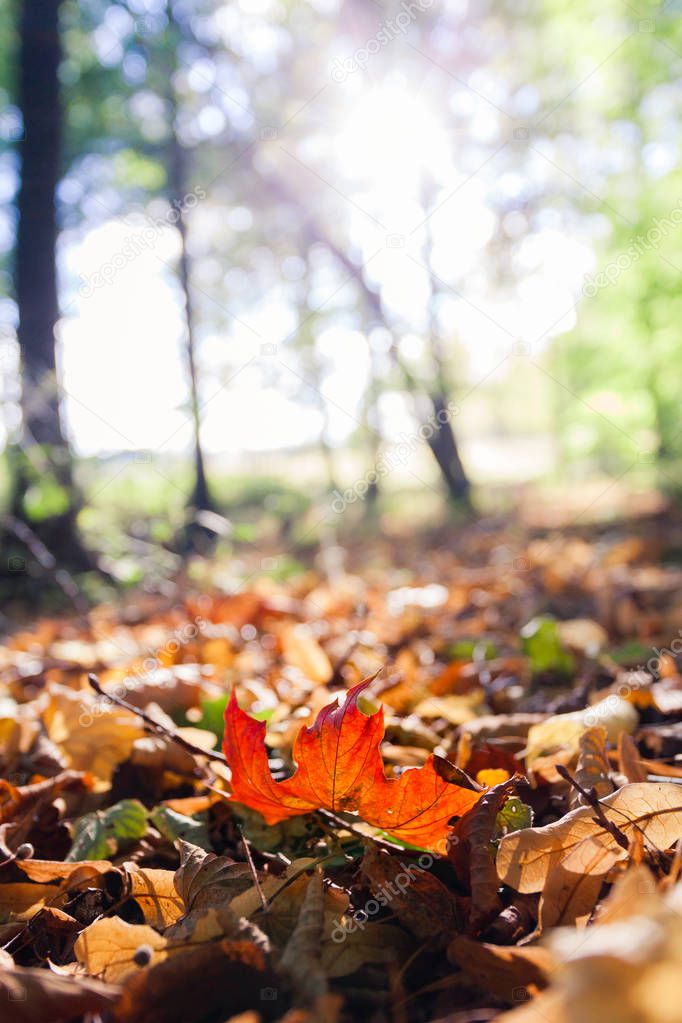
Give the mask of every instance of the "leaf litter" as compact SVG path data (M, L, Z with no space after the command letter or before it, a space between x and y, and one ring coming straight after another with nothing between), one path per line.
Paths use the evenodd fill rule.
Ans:
M679 1020L682 934L682 573L670 553L679 548L680 527L671 519L650 530L644 523L522 538L502 525L468 527L452 542L426 550L417 542L349 552L349 568L329 579L312 568L284 581L263 576L229 592L177 583L173 598L136 597L82 616L22 622L0 645L0 1020L22 1023L98 1019L105 1023L225 1023L229 1020L340 1021L526 1020L667 1023Z

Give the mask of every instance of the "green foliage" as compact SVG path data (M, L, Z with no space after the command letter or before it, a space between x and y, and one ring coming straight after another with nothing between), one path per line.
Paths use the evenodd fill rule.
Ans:
M517 796L509 797L502 808L498 813L496 819L496 837L500 838L507 834L533 826L533 811L531 807L523 803Z
M71 849L65 858L67 862L86 860L106 859L145 835L147 828L147 812L143 804L134 799L126 799L115 804L106 810L86 814L75 822Z
M208 831L208 826L205 813L194 816L184 815L164 806L159 806L149 813L149 820L168 841L175 842L179 837L210 852L211 846Z
M522 651L530 660L533 673L538 674L546 671L550 671L567 676L572 674L575 669L575 662L573 656L564 648L559 635L556 621L551 616L538 616L526 624L521 631Z

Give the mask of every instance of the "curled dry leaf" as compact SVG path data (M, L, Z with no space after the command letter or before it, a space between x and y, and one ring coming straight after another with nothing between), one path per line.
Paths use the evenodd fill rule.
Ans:
M620 697L613 694L601 701L583 710L553 716L529 729L526 753L526 764L530 767L541 755L560 749L568 749L574 753L578 751L580 738L586 730L596 725L600 725L606 729L608 742L616 743L620 734L624 732L631 734L635 731L639 722L639 716L632 704Z
M397 780L386 778L379 748L384 732L382 710L368 716L358 709L358 699L371 683L371 678L351 688L342 706L336 700L322 709L312 727L301 729L294 743L292 754L298 768L289 779L277 783L271 775L264 743L265 724L250 717L240 709L233 693L225 713L224 751L231 768L233 798L260 812L269 824L320 808L336 811L355 811L367 822L406 842L444 853L447 825L451 818L460 816L478 800L478 794L445 781L437 772L432 756L422 768L405 771Z
M606 751L607 731L603 726L599 725L590 728L580 736L579 745L578 761L575 777L580 786L586 790L594 789L598 798L603 798L615 790L610 777L610 765ZM585 798L576 790L572 790L569 797L571 808L586 804Z
M181 864L174 876L174 885L186 913L228 903L235 897L253 886L253 878L248 864L236 862L227 857L219 857L183 840L177 840L181 856Z
M545 988L555 963L552 955L548 950L537 947L521 948L509 947L477 942L463 935L457 935L448 945L447 953L449 961L464 971L478 986L510 1004L518 999L519 988L523 988L529 996Z
M543 889L551 869L559 863L576 872L580 869L599 875L605 874L616 861L628 858L628 854L595 818L593 807L584 807L571 812L558 821L540 828L529 828L506 836L500 843L497 856L497 869L501 880L520 892L537 892ZM673 783L643 783L627 784L599 802L606 817L628 838L639 835L647 847L656 850L668 850L682 835L682 789Z
M497 816L506 800L514 790L514 782L509 780L495 786L483 794L478 802L458 823L452 832L449 856L462 880L468 881L471 894L468 927L469 933L477 933L503 908L498 893L499 883L498 874L491 850L491 844L495 831Z
M378 849L374 843L367 843L361 867L375 902L384 907L388 907L398 920L420 940L426 940L455 931L457 923L456 901L447 887L428 871L429 862L422 866L420 860L410 863L403 862L400 858Z

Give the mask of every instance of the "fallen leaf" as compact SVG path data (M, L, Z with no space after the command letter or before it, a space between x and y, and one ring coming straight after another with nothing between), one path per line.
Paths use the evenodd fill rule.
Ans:
M298 766L294 774L285 781L275 782L270 772L264 742L265 724L254 720L240 709L233 694L226 710L224 750L232 771L233 798L262 813L268 823L273 824L292 816L323 807L336 812L355 811L367 822L410 844L444 852L448 820L461 815L477 801L478 794L447 782L437 773L433 756L420 768L405 770L398 780L386 778L379 748L384 732L383 711L367 716L357 706L358 698L372 682L371 678L351 688L342 707L336 700L322 709L313 725L300 731L293 745L293 757Z
M185 910L183 902L176 890L174 881L175 872L168 870L149 868L141 868L132 863L124 864L127 875L129 895L136 901L143 913L145 922L157 929L162 930L171 925L182 916Z
M545 988L554 965L554 958L547 950L537 947L522 948L499 946L475 941L462 935L457 935L448 945L447 954L450 962L458 966L484 991L489 991L509 1004L519 1000L519 989L525 989L525 997Z
M167 957L167 941L149 925L135 925L127 923L118 917L114 916L95 921L83 930L75 943L74 950L77 959L86 969L88 973L109 982L122 982L141 968L135 963L134 956L140 947L148 947L153 962L160 962Z
M399 857L380 850L374 843L368 843L362 860L361 869L368 882L374 902L386 907L408 929L420 940L426 940L441 934L454 932L457 925L457 912L455 898L445 885L428 871L429 861L422 867L421 859L413 863L403 863ZM430 861L428 854L424 860Z
M0 1018L15 1023L55 1023L81 1017L85 1014L98 1014L111 1009L119 998L120 988L87 978L59 976L48 970L15 967L8 969L4 961L0 969L0 1003L9 1006L9 1010L3 1008L0 1012Z
M580 738L586 730L596 725L601 725L606 729L608 741L615 743L622 732L633 733L639 722L639 716L632 704L618 696L612 694L601 701L583 710L564 714L554 715L543 722L532 726L528 733L528 742L526 752L526 763L529 767L542 755L558 749L568 749L574 752L578 751Z
M242 863L237 863L227 857L219 857L185 841L179 839L178 844L181 856L181 864L174 876L174 886L187 913L229 903L235 897L253 886L253 880L249 865Z
M599 875L606 873L615 862L627 858L628 854L596 820L593 807L583 807L544 827L524 829L502 838L498 850L496 864L501 881L522 892L542 891L551 868L562 861L567 867L569 854L573 857L573 869L576 870L581 851L585 850L582 866ZM605 815L627 836L640 835L649 849L664 850L670 848L682 835L682 790L674 783L642 783L627 784L600 802Z

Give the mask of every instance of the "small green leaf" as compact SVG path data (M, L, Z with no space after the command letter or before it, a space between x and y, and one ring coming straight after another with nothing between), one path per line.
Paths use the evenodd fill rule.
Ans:
M107 838L104 823L100 815L96 813L88 813L75 822L73 833L73 840L71 848L65 858L66 862L106 859L111 852L111 845Z
M143 837L147 829L147 812L143 804L135 799L121 801L103 812L88 813L74 823L72 846L65 859L70 862L76 861L105 859L117 853L121 847Z
M149 818L151 822L168 841L173 842L181 838L207 851L212 851L208 832L207 819L199 819L179 813L167 807L158 806L150 813Z
M501 837L512 832L531 827L533 822L533 812L530 806L523 803L516 795L508 798L501 810L497 813L496 822L496 836Z
M536 674L547 671L552 671L565 675L571 675L575 669L575 662L571 654L566 650L561 641L555 619L548 616L540 616L533 619L525 625L521 631L522 645L522 651L530 658L532 670Z
M117 803L104 812L103 817L105 827L108 833L119 842L134 841L143 837L147 828L147 812L142 803L134 799L127 799Z

